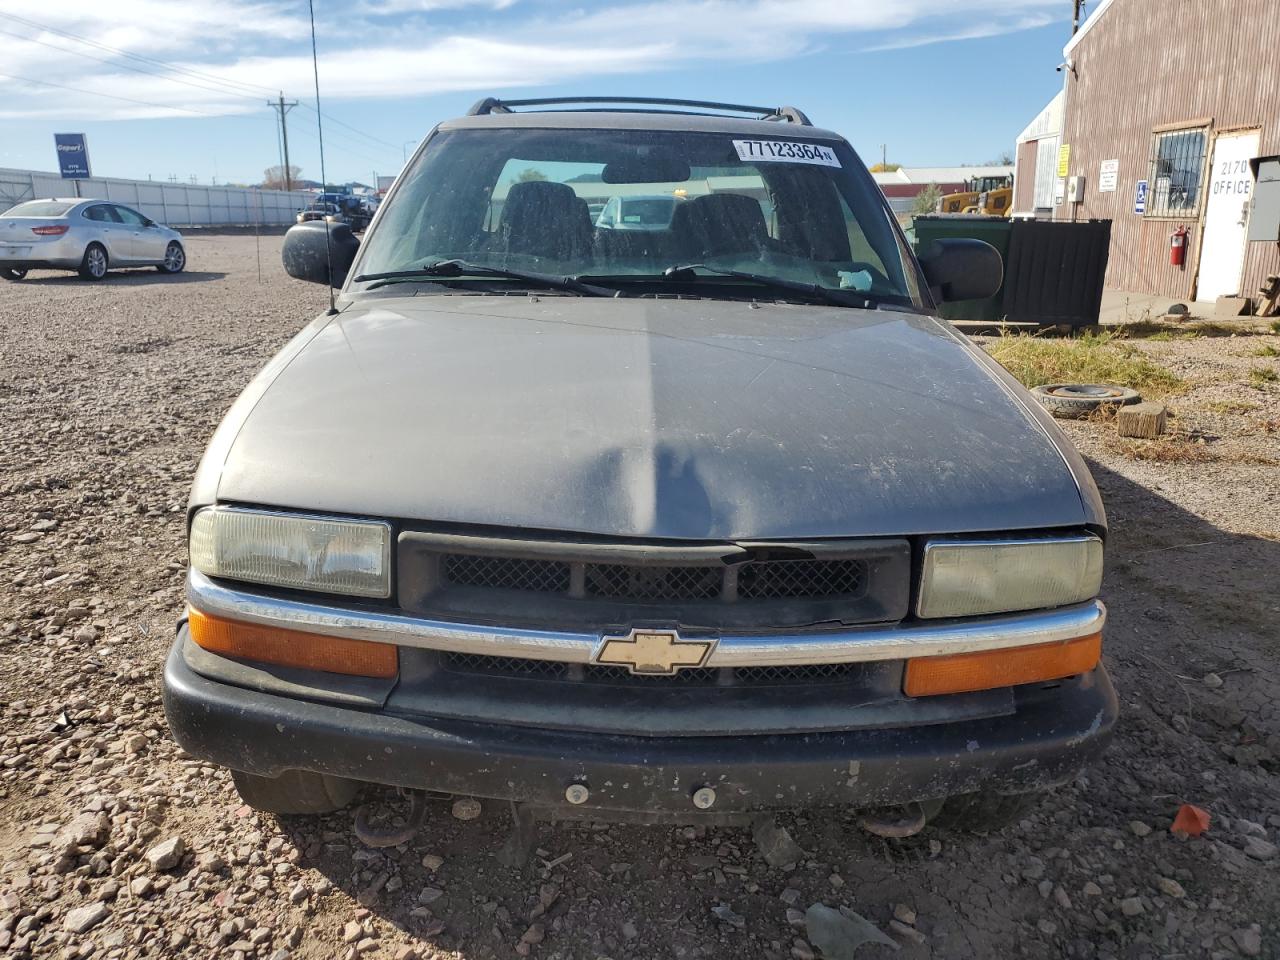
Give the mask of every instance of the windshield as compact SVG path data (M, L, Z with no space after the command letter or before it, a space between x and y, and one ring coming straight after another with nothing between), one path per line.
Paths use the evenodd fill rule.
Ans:
M845 143L789 140L741 140L728 133L635 130L503 129L440 131L410 170L364 245L353 277L415 270L446 259L505 269L610 281L619 286L661 279L668 267L706 264L681 274L711 288L699 293L731 295L752 281L713 274L725 270L857 293L888 302L922 306L915 268L871 178Z
M0 215L4 217L23 217L56 218L64 216L78 201L69 202L52 200L38 200L21 203Z

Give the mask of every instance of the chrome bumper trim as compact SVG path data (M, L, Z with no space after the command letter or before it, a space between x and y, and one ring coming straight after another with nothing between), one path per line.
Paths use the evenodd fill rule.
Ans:
M707 667L775 666L892 660L1060 642L1102 631L1107 608L1098 600L1053 610L909 625L850 627L838 630L755 635L722 634L707 662ZM397 611L348 608L270 596L229 587L192 570L188 572L187 589L189 605L209 614L263 625L449 652L589 664L602 640L600 634L467 625L408 616Z

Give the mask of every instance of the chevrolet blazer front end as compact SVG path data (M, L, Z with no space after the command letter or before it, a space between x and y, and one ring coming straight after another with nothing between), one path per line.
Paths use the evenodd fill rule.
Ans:
M1107 523L1086 466L1048 416L985 354L932 313L939 299L985 295L1000 278L998 255L973 240L944 243L916 262L869 175L846 142L788 109L769 119L663 112L527 112L488 102L429 136L357 246L344 229L301 224L285 240L292 274L341 286L334 308L303 329L250 383L212 438L191 490L189 601L164 673L165 706L174 735L190 754L230 767L245 801L283 814L342 807L363 782L518 802L532 808L649 819L747 815L778 807L915 805L924 815L966 808L975 824L1015 813L1022 798L1069 780L1105 747L1118 705L1100 657L1106 610L1099 598ZM668 197L670 223L628 232L592 224L590 206L623 196Z

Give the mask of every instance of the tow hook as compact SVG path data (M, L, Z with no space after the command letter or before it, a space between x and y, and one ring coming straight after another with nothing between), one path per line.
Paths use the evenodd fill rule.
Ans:
M356 837L368 847L377 848L386 848L408 843L422 826L427 810L427 794L420 790L402 790L401 793L408 796L410 805L404 827L387 830L372 827L368 822L366 805L362 805L356 810L353 828Z
M923 830L927 821L926 812L920 803L910 803L898 808L887 810L879 815L865 815L859 820L862 828L874 835L884 838L904 838L914 836Z

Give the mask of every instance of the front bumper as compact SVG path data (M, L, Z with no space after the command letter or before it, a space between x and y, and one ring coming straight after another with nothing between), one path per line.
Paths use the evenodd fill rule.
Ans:
M691 795L705 785L717 791L712 814L747 813L766 809L832 806L875 807L930 799L982 789L1013 793L1041 790L1067 781L1104 749L1117 715L1117 699L1104 667L1060 683L1016 688L1013 715L920 726L758 736L638 737L449 720L355 704L323 703L231 685L195 673L184 658L185 627L169 655L164 676L164 705L174 737L190 755L265 777L299 769L390 785L521 802L544 808L565 807L565 789L574 782L587 785L590 795L583 808L642 816L697 815Z

